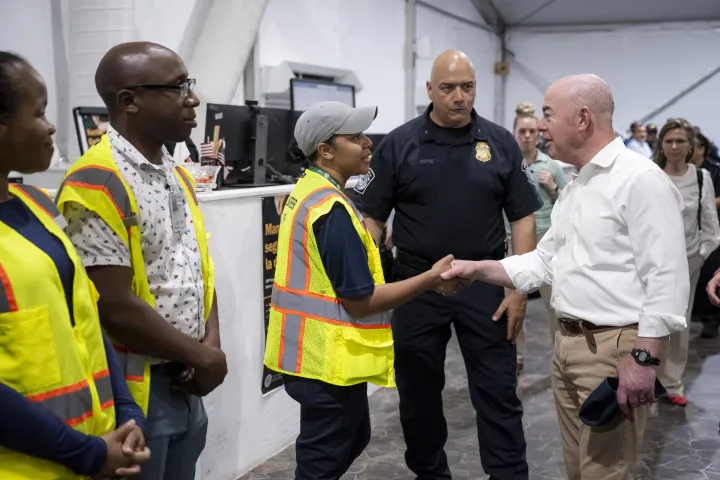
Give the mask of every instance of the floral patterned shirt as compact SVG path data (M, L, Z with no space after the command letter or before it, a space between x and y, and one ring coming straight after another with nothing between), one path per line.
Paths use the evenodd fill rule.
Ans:
M170 193L182 191L177 177L172 170L175 162L163 146L163 160L161 165L153 165L111 126L107 133L114 159L121 173L134 193L138 204L141 235L142 252L151 293L155 296L155 309L169 323L179 331L200 341L205 336L204 311L204 291L200 256L197 239L187 200L182 194L185 211L185 226L181 233L174 233L171 214ZM74 202L69 202L66 207L65 215L68 221L67 233L86 267L114 265L131 267L129 250L113 230L95 213Z

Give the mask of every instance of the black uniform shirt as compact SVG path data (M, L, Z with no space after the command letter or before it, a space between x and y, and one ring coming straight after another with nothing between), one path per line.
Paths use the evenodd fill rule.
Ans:
M430 118L431 105L424 114L390 132L373 152L370 171L357 183L355 199L359 208L371 218L385 222L394 207L396 211L393 226L393 242L398 249L433 263L451 253L459 259L484 259L501 257L504 248L505 230L502 212L513 222L531 214L542 206L519 147L510 132L472 112L472 121L468 126L455 129L439 127Z

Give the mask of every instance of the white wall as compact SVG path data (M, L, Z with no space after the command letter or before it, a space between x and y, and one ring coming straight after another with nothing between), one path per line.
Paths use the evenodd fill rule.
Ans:
M353 70L357 75L362 86L356 97L356 105L377 105L379 109L378 117L368 132L385 133L404 122L404 69L403 65L404 23L404 2L396 0L368 0L348 1L326 0L270 0L262 21L258 38L260 66L274 66L286 61L300 62L315 65Z
M46 112L47 118L56 123L58 114L56 98L55 77L51 23L51 12L48 0L24 0L20 2L13 0L0 0L0 50L7 50L12 51L23 56L35 67L45 80L48 88L49 103Z
M459 49L465 52L473 62L476 70L477 86L476 109L480 115L492 120L495 97L494 61L498 42L495 35L479 28L457 20L419 5L417 9L417 39L428 39L430 44L430 54L416 61L416 86L418 90L416 98L424 102L418 105L426 105L428 102L425 85L430 76L432 63L439 54L448 49ZM477 23L484 25L484 21L470 0L425 0L430 4Z
M699 23L682 25L631 26L609 27L601 31L589 32L550 31L546 33L521 29L513 31L509 37L508 48L516 54L517 60L533 73L536 83L543 84L569 74L594 73L604 78L613 89L616 104L615 129L625 132L633 121L644 116L720 65L720 24ZM717 119L720 111L720 74L668 109L651 120L660 126L671 116L685 116L691 123L699 125L710 138L720 143L720 123ZM511 64L506 97L507 127L511 126L516 104L521 101L533 101L539 112L544 94L523 75L516 66Z

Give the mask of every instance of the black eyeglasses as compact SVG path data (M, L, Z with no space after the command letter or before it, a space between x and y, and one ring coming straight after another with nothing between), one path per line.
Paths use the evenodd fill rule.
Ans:
M141 84L133 86L125 87L125 89L130 90L138 89L161 90L180 90L182 98L188 98L193 93L196 82L196 79L192 78L187 78L183 83L176 85Z

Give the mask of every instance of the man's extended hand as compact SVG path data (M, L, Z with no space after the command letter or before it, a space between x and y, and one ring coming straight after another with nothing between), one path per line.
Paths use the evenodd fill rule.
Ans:
M655 369L651 366L640 366L632 357L628 355L621 362L618 368L618 373L619 383L616 395L617 401L623 413L628 414L630 410L653 402L655 397L654 389L656 376Z
M527 300L527 296L518 293L514 291L509 291L506 295L503 301L493 316L493 320L497 321L502 317L503 313L507 312L508 320L508 340L514 342L518 336L522 328L526 312Z
M467 285L475 281L476 269L477 262L462 260L455 260L451 262L451 268L441 275L442 280L451 280L455 279L462 280L462 285Z
M707 285L706 289L710 302L714 305L720 307L720 299L717 294L717 292L720 287L720 272L719 274L714 275Z

